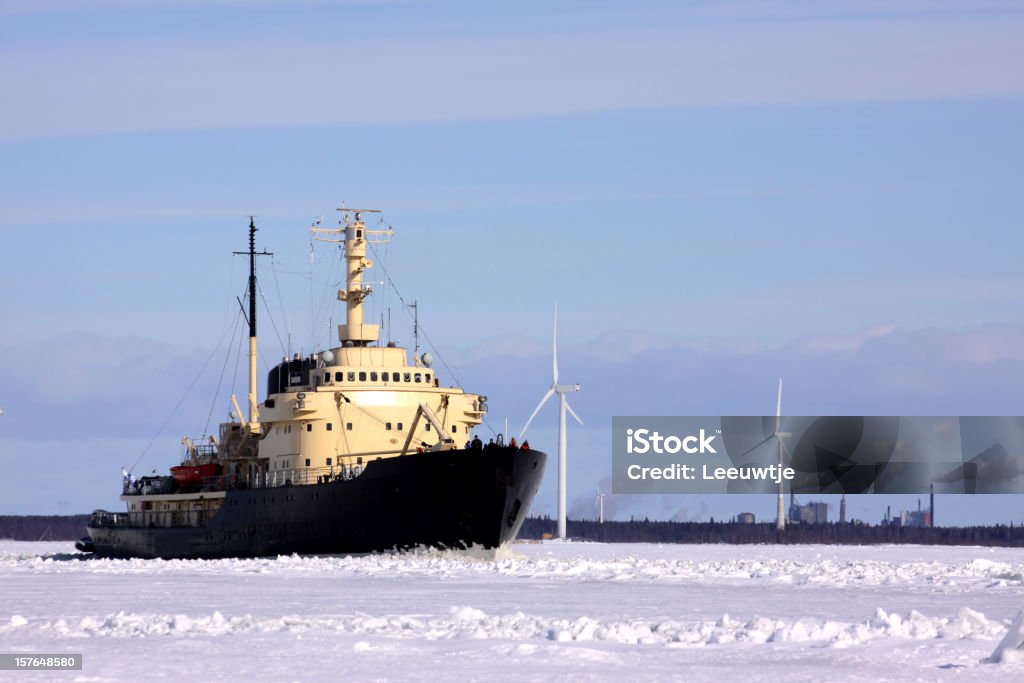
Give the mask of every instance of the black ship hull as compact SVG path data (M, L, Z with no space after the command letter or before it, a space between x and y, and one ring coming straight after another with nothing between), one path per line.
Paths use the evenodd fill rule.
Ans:
M540 484L548 456L538 451L498 447L479 450L456 450L422 453L371 461L357 478L327 483L226 491L223 505L204 527L147 527L92 525L87 528L94 553L100 557L175 558L253 557L295 553L306 554L361 553L426 546L444 548L482 547L494 549L515 539Z

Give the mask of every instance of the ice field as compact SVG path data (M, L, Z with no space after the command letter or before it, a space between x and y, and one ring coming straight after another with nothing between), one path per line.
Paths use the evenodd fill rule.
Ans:
M233 681L492 680L872 681L1024 681L1024 653L1012 652L999 663L984 663L1024 604L1024 549L955 548L910 546L756 546L557 543L516 544L506 556L486 561L461 552L350 557L290 557L222 561L83 560L68 543L4 542L0 542L0 653L84 653L82 672L0 672L0 680L43 681L229 680Z

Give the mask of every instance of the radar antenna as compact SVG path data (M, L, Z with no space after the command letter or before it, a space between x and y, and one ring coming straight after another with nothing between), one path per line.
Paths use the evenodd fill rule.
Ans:
M345 346L365 346L378 341L380 325L363 323L363 300L372 293L372 288L363 284L363 272L374 264L366 257L366 246L389 243L394 231L389 227L385 229L368 229L360 215L364 213L381 213L380 210L341 207L337 209L341 214L338 226L334 228L320 228L318 220L310 229L313 238L322 242L344 244L344 258L347 265L346 288L338 291L338 299L347 303L345 324L338 327L339 341Z

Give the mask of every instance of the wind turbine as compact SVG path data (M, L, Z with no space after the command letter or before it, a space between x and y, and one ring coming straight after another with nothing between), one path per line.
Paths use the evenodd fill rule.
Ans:
M559 538L566 538L566 412L570 412L579 424L583 426L583 422L568 404L566 394L580 391L580 384L559 384L557 353L557 304L555 308L553 335L553 379L552 384L527 421L520 434L519 443L523 442L527 431L533 419L551 396L557 393L559 397L558 467L558 525L557 534Z
M600 489L597 489L596 500L599 512L599 523L603 525L604 521L603 508L604 498L606 494L601 492Z
M792 432L781 432L781 409L782 381L780 377L778 387L775 427L773 433L742 455L743 458L773 439L777 441L780 474L784 466L784 455L786 451L783 440L792 436ZM776 529L781 531L785 529L785 512L783 479L780 475L778 486L777 511Z

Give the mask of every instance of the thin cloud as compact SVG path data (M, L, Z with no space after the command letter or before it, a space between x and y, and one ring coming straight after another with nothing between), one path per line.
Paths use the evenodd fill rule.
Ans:
M1019 389L1024 380L1024 329L1018 326L988 326L965 330L871 330L810 349L800 340L781 348L737 351L726 344L697 348L686 342L664 340L623 353L619 362L608 363L597 345L565 346L560 349L560 374L584 386L571 400L587 426L570 426L569 491L572 516L594 517L595 483L606 493L610 459L610 417L628 414L767 414L774 409L776 378L785 377L784 411L790 414L922 414L929 415L1020 414L1024 408ZM139 467L146 471L175 463L180 434L198 435L208 418L214 426L225 417L231 374L216 392L223 359L217 356L175 413L174 407L209 354L205 351L184 352L166 343L137 338L114 339L91 336L76 339L76 350L69 352L66 338L28 342L0 341L0 373L20 389L5 397L0 459L14 477L0 484L0 500L9 501L8 512L40 511L37 502L69 498L67 483L34 474L41 470L16 466L24 461L59 463L61 473L83 493L76 509L91 509L90 496L116 489L121 464L133 464L155 436L160 434ZM469 389L486 390L492 400L491 425L498 429L508 414L510 430L516 433L550 382L550 357L546 344L530 345L534 357L521 357L518 352L466 359L461 371ZM666 498L654 512L646 496L607 496L604 503L607 518L628 519L630 515L702 519L709 513L689 499ZM530 427L530 445L555 454L556 411L550 403ZM553 514L555 476L553 456L534 511ZM59 359L55 366L26 364L25 358ZM740 502L730 499L733 513Z
M139 13L155 10L180 9L185 7L207 9L220 7L229 9L236 8L250 10L254 8L336 7L383 6L415 4L416 0L290 0L286 3L279 0L149 0L143 3L136 0L34 0L28 3L17 0L0 0L0 16L17 17L39 15L55 15L81 12L130 11Z
M313 42L261 40L257 49L242 40L127 40L118 44L84 44L35 49L9 49L1 53L0 87L17 106L0 111L0 124L5 138L163 130L332 125L358 125L533 118L648 109L789 104L819 104L1024 96L1024 83L1014 67L1024 57L1023 18L973 16L952 18L775 22L689 25L680 28L507 36Z

